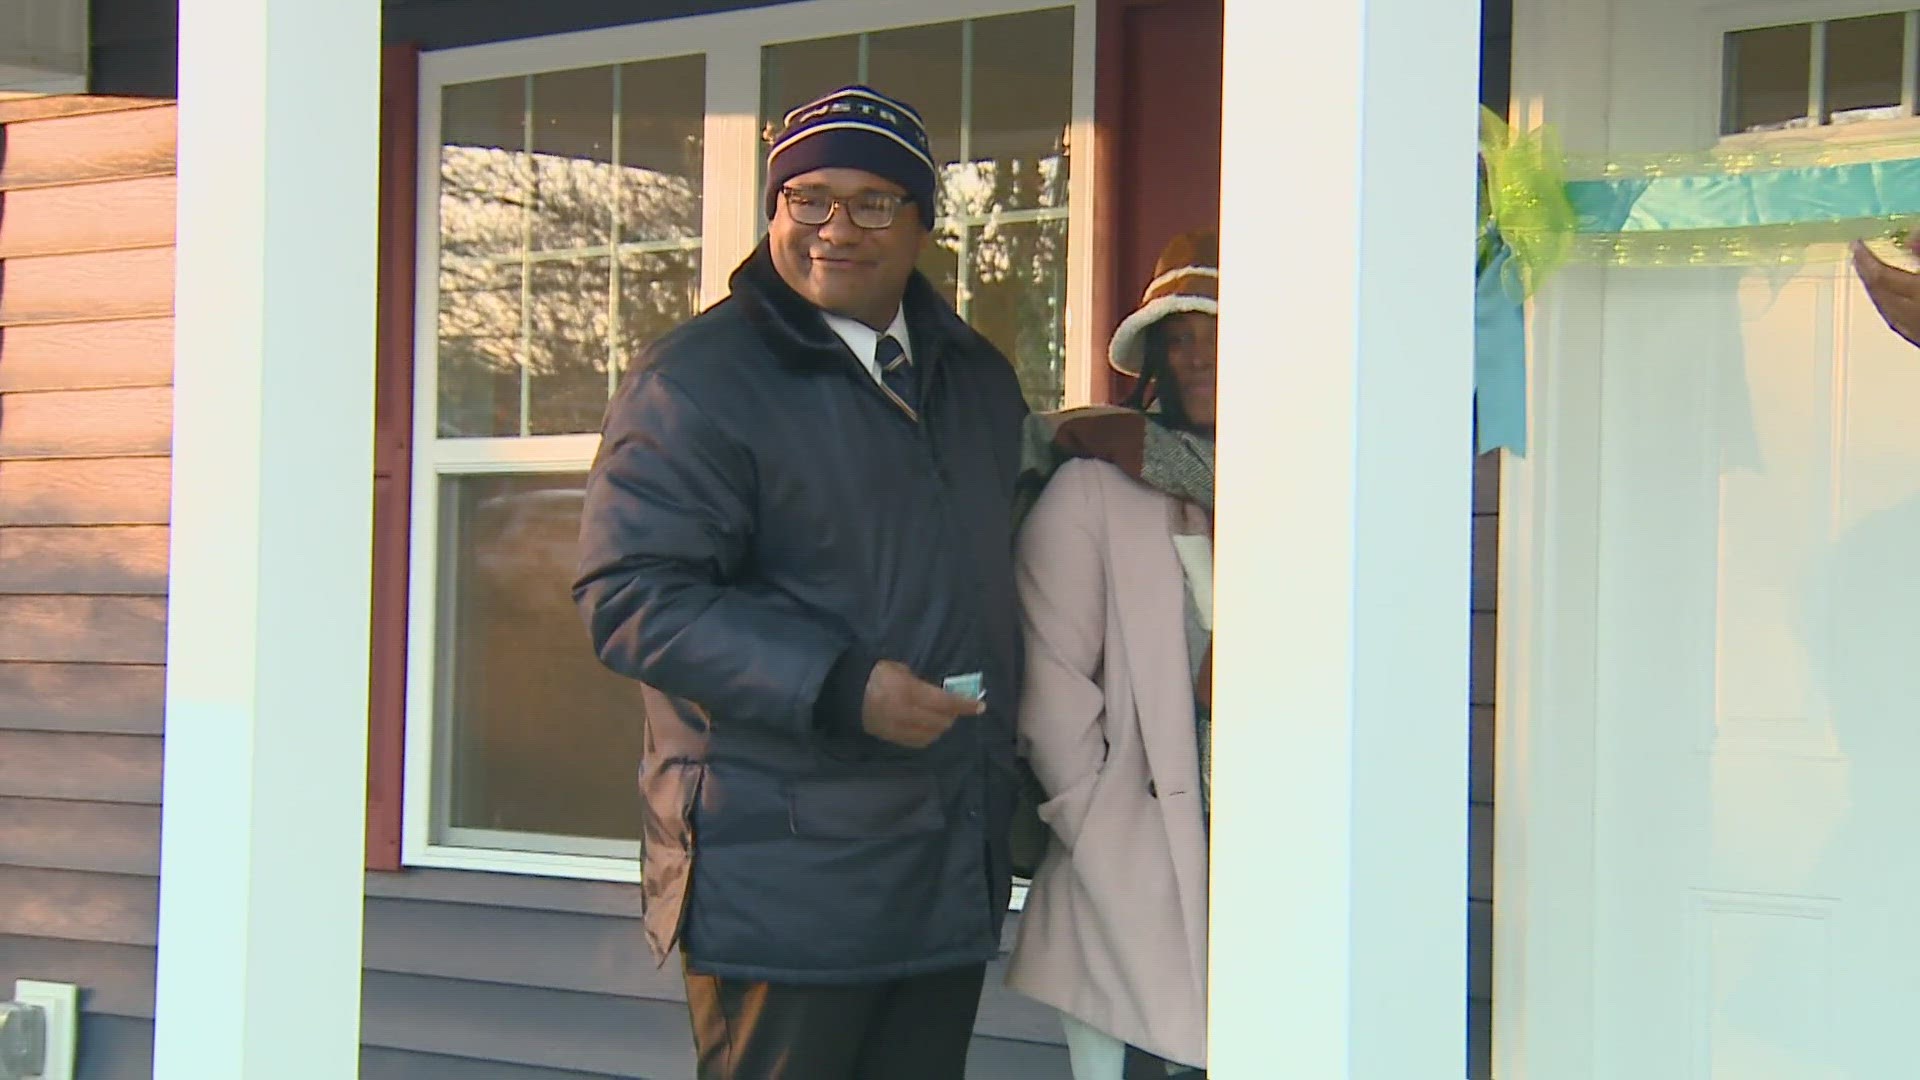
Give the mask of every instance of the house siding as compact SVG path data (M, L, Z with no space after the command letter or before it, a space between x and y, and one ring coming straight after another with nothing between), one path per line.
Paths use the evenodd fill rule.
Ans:
M522 1078L586 1076L670 1080L693 1075L693 1058L678 959L656 968L638 926L638 890L619 884L549 880L460 871L414 870L398 874L374 872L367 877L363 1060L377 1062L380 1077L415 1078L479 1075ZM1069 1076L1055 1016L1000 984L1004 958L990 970L969 1065L969 1076L995 1080L1044 1080ZM453 1061L485 1063L492 1073L446 1072ZM1016 924L1010 922L1005 941L1010 946Z
M1469 835L1468 1004L1468 1080L1491 1080L1492 1033L1493 905L1494 898L1496 705L1500 485L1502 454L1494 453L1478 458L1473 479L1471 630ZM1512 0L1482 0L1480 102L1502 115L1507 113L1510 94Z
M1468 1080L1491 1080L1494 823L1495 682L1498 591L1498 546L1500 458L1496 453L1478 458L1473 479L1471 672L1469 700L1470 738L1468 918Z
M165 103L111 98L68 97L0 103L0 988L21 977L70 982L83 986L80 1076L94 1080L150 1076L159 856L171 408L174 109Z

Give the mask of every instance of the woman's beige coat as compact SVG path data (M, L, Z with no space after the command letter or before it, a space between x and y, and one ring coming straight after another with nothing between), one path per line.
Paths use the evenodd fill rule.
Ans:
M1017 569L1027 636L1027 670L1019 723L1021 739L1049 798L1039 811L1056 835L1028 896L1007 978L1008 985L1135 1046L1180 1063L1204 1066L1208 862L1194 718L1193 684L1185 629L1185 581L1174 538L1181 505L1102 461L1076 460L1061 467L1030 514L1020 539Z

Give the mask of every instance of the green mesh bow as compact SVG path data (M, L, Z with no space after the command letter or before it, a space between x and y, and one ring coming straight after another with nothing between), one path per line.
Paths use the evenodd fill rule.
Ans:
M1521 296L1530 297L1547 275L1567 261L1579 221L1567 194L1564 154L1552 134L1544 129L1522 133L1485 106L1481 109L1480 156L1481 162L1479 268L1487 268L1502 245L1509 251L1505 273L1515 278Z

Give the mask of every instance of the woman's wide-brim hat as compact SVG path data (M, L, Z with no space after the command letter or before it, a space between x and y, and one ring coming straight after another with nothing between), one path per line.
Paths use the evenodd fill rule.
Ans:
M1139 377L1144 363L1147 328L1166 317L1183 312L1199 312L1218 316L1218 235L1211 231L1195 231L1176 236L1161 253L1140 304L1115 330L1109 346L1110 365L1125 375Z

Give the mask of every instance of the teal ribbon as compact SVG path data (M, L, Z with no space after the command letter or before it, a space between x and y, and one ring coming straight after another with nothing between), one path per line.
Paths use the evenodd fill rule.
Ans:
M1524 457L1527 441L1526 406L1526 348L1523 292L1517 279L1512 248L1493 230L1489 230L1489 254L1477 275L1475 297L1475 427L1478 454L1503 447Z
M1576 181L1565 188L1579 219L1578 232L1585 234L1688 230L1710 230L1859 221L1920 214L1920 159L1827 166L1784 168L1749 173Z
M1747 172L1574 181L1564 186L1578 219L1577 234L1591 236L1860 224L1863 236L1868 223L1920 215L1920 159L1781 168ZM1524 298L1512 247L1501 238L1495 221L1482 232L1475 293L1475 413L1478 452L1502 448L1523 456L1527 450Z

